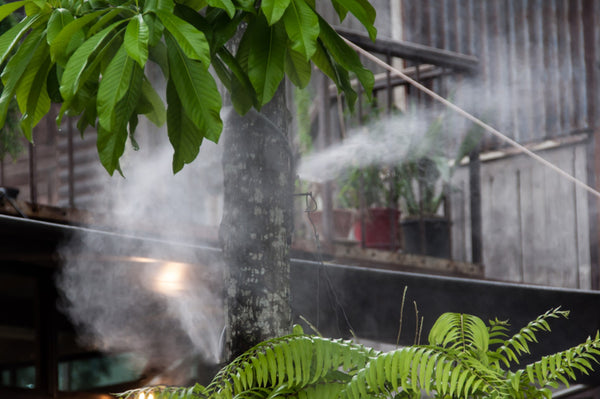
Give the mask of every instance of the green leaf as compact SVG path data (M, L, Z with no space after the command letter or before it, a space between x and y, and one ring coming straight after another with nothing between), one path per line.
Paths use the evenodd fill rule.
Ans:
M95 35L98 31L102 29L116 17L122 13L122 9L116 8L101 16L95 24L91 26L87 33L88 37Z
M182 4L193 9L197 11L202 9L206 7L208 3L207 4L207 0L181 0L177 2L179 3L177 4Z
M62 30L65 26L74 20L73 16L69 10L62 8L58 8L53 11L48 21L47 30L47 41L49 45Z
M319 37L328 51L339 64L345 69L355 73L370 98L374 82L373 73L363 66L356 52L345 43L344 41L325 20L319 17L320 33Z
M301 88L305 88L310 81L311 73L312 71L310 62L309 62L304 59L304 55L288 48L285 60L285 73L292 83Z
M101 47L105 39L109 34L114 33L116 28L125 21L118 21L103 30L90 38L80 46L70 58L65 67L62 78L60 90L63 97L67 102L71 100L79 88L85 81L82 77L86 68L93 68L92 64L97 65L104 56L104 51L100 51L90 62L90 56ZM108 47L107 44L104 48Z
M368 0L336 0L337 4L336 11L337 9L350 11L362 24L367 30L371 40L375 41L377 33L377 31L374 25L376 14L375 10Z
M53 62L59 60L64 61L68 50L69 45L74 36L82 34L82 29L87 25L109 11L108 7L107 9L102 9L85 15L72 21L65 26L63 28L53 39L50 43L50 52Z
M269 27L264 17L258 16L249 25L246 32L252 45L252 49L249 54L248 59L248 75L252 84L256 91L258 100L260 106L264 105L271 100L279 86L284 76L285 48L286 39L284 30L280 23Z
M138 105L136 109L137 113L143 114L153 123L157 126L161 126L165 123L166 117L166 112L163 101L154 89L148 79L144 77L141 89L141 93Z
M53 103L60 103L64 101L60 93L59 73L62 75L59 71L59 67L55 64L53 64L48 74L47 83L47 88L48 94L50 98Z
M0 126L4 125L8 108L17 88L18 83L30 64L30 62L40 45L44 46L46 45L41 31L37 30L27 36L19 47L17 51L7 64L2 74L2 80L4 84L4 88L0 97Z
M129 56L135 60L143 69L148 58L148 51L149 31L148 26L140 13L130 20L125 31L124 42L125 47Z
M283 17L286 31L292 43L291 49L300 53L304 54L306 61L310 60L316 49L316 41L320 31L319 24L319 20L315 12L308 6L304 0L292 0Z
M122 174L119 163L128 137L127 125L132 122L132 118L140 93L143 76L143 72L137 63L127 56L124 50L119 51L107 69L98 91L98 130L97 147L101 163L111 176L116 169ZM113 112L107 113L107 104L111 104L123 90L121 77L128 79L123 95L116 101ZM123 73L115 73L112 69L113 61L122 59L121 54L125 54L125 59L122 65ZM116 90L117 96L107 96L104 88ZM109 125L108 129L102 127ZM136 118L133 118L134 125Z
M125 47L121 46L103 74L99 87L97 96L98 122L105 130L111 130L114 126L114 121L117 103L123 98L129 89L134 68L134 62L132 58L128 57Z
M160 40L157 44L149 49L149 58L160 67L162 72L165 77L169 77L169 69L168 64L167 49L165 44Z
M272 25L279 21L279 20L284 14L290 3L290 0L262 0L261 5L261 9L266 18L269 25Z
M348 105L352 110L358 96L352 87L349 76L348 71L339 65L333 60L331 58L329 54L321 42L318 41L317 50L311 59L318 68L334 81L339 91L343 91Z
M101 163L112 177L116 169L122 176L122 173L119 162L120 158L124 152L125 146L127 140L128 134L127 130L115 131L114 132L106 129L99 125L97 131L97 149Z
M206 138L217 143L222 129L222 122L220 116L222 100L214 79L205 66L194 60L189 59L178 45L174 37L166 34L167 52L169 61L170 77L173 81L179 97L187 113Z
M13 12L22 7L26 4L29 3L29 0L25 0L23 1L19 1L11 2L7 4L3 4L0 8L0 21L4 20L7 16L11 15Z
M173 172L176 173L182 169L184 165L193 161L197 156L204 137L202 132L186 113L173 82L170 79L167 85L167 101L168 105L167 114L167 123L169 140L174 150L173 158L172 162Z
M16 92L17 101L22 114L21 127L26 138L32 142L32 129L43 117L50 110L51 102L47 92L47 76L51 65L48 48L47 46L42 44L37 49L32 57L28 67L17 85Z
M231 72L227 71L223 71L228 74L222 78L222 81L229 83L228 89L232 94L235 93L231 98L233 105L237 112L243 115L253 106L258 106L258 102L255 91L247 75L234 57L229 52L226 48L222 48L219 52L217 57L212 61L217 69L218 64L214 62L220 60L224 62Z
M338 15L340 22L343 22L346 17L348 10L344 7L342 6L338 0L331 0L333 6L335 10Z
M144 4L144 13L150 12L154 12L158 10L164 11L170 13L174 11L175 4L173 0L147 0Z
M205 35L193 26L180 18L160 10L156 12L161 21L172 36L174 41L183 52L187 58L199 61L203 64L206 70L210 64L210 50Z
M40 17L38 14L33 16L29 16L24 19L13 27L4 33L0 37L0 64L4 64L7 58L12 52L15 47L20 41L23 36L30 28Z
M219 8L225 10L228 14L230 18L233 18L235 14L236 9L235 6L231 0L207 0L208 4L213 7Z

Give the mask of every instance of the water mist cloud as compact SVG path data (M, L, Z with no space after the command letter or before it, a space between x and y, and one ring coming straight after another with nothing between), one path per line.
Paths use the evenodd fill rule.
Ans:
M221 265L213 259L198 258L197 244L201 244L201 226L218 226L221 210L220 192L222 185L219 148L212 143L204 143L197 160L173 177L171 167L172 148L164 141L153 144L141 142L141 151L128 153L122 163L126 179L116 176L109 179L104 171L99 171L101 179L107 180L106 190L97 197L92 210L107 217L100 228L119 232L115 234L80 232L60 251L64 262L58 285L63 297L63 309L78 328L83 342L104 351L130 351L148 360L148 367L166 367L181 359L200 355L208 362L217 363L220 359L221 335L224 323L221 289ZM150 237L146 240L132 239L130 235ZM167 134L142 130L142 134Z

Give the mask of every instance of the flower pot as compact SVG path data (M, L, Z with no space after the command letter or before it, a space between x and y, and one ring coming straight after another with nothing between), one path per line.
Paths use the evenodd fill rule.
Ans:
M333 221L334 239L347 239L349 235L352 226L353 212L347 209L333 209ZM322 211L315 211L310 214L310 217L314 224L318 234L321 238L323 235L323 230Z
M398 237L399 228L398 223L400 216L400 210L389 208L370 208L364 217L365 237L365 247L372 248L390 250L396 249L400 247ZM360 217L354 224L354 234L356 240L362 241L362 227Z
M401 221L401 225L403 234L403 251L407 253L420 254L435 257L449 259L451 255L450 242L450 223L448 219L434 216L428 216L422 218L423 224L423 235L421 232L420 225L421 219L416 217L414 218L406 218ZM421 241L424 237L425 241Z

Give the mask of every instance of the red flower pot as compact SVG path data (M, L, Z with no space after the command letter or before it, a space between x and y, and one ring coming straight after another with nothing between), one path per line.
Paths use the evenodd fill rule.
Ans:
M364 216L365 238L365 247L372 248L391 250L399 248L399 226L400 210L389 208L369 208ZM362 241L362 227L360 217L354 224L354 233L356 240Z

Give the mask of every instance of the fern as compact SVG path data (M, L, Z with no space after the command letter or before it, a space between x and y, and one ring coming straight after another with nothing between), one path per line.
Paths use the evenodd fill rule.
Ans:
M186 399L191 398L210 399L269 399L273 398L308 399L335 398L339 399L378 398L420 398L422 393L439 398L538 398L551 397L550 387L557 387L560 383L567 385L577 377L577 373L589 373L600 357L600 334L588 339L583 343L570 349L547 356L516 371L510 369L511 365L517 364L521 355L530 353L529 345L538 341L537 333L550 331L549 319L568 317L568 313L557 308L550 310L529 323L512 336L508 337L508 322L495 319L486 324L477 316L447 312L440 316L432 328L427 345L414 345L383 353L349 341L329 339L305 334L299 329L295 329L295 334L265 341L251 349L220 370L208 386L197 385L191 388L154 387L122 393L119 397L139 399L141 394L153 393L154 399Z

